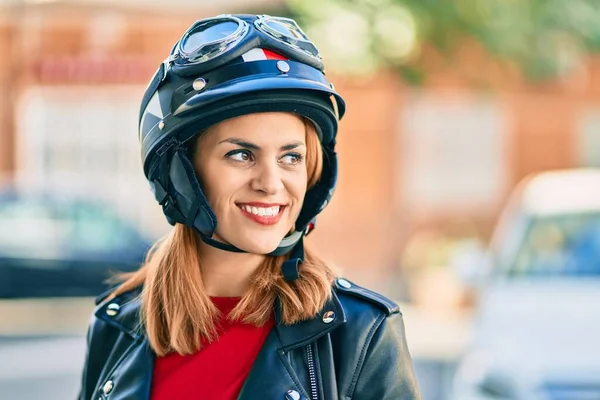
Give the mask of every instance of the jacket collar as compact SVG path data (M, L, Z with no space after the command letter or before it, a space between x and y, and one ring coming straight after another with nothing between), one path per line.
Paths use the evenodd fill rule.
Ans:
M282 344L282 350L287 351L305 345L334 330L338 327L346 322L346 315L336 292L332 289L331 297L326 303L320 312L313 318L290 325L285 325L281 319L281 310L278 302L275 311L275 319L276 323L275 328Z
M275 305L275 328L284 352L305 345L334 330L346 322L346 315L335 290L332 290L331 296L322 309L314 318L306 320L290 325L285 325L281 319L281 308L279 302ZM143 326L140 322L141 288L120 295L109 301L100 301L95 313L96 318L100 319L113 326L135 339L146 337Z

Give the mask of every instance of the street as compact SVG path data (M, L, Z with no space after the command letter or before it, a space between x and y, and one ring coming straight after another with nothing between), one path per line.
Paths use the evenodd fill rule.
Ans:
M74 399L77 394L79 377L81 370L85 348L85 337L81 336L74 337L42 337L28 338L0 337L0 400L45 400Z

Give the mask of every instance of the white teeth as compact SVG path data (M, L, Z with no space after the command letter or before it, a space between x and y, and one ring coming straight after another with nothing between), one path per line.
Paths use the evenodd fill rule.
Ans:
M247 205L242 205L241 208L247 212L260 216L274 216L279 214L280 210L280 206L276 206L267 208L258 207L254 207Z

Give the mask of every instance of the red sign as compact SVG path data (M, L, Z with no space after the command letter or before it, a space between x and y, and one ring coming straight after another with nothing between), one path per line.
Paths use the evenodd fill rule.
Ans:
M159 65L147 59L137 58L129 58L117 56L97 57L81 57L65 56L67 57L41 59L33 64L32 72L33 78L41 83L64 84L102 84L117 83L130 84L146 83L150 80Z

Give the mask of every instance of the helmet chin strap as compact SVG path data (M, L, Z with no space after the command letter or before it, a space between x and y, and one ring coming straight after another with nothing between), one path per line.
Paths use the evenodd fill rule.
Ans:
M282 268L282 272L285 280L289 282L293 281L299 278L299 266L304 260L303 232L296 231L284 238L276 249L267 255L275 256L284 255L291 251L290 258L283 263ZM238 248L230 244L223 243L213 239L199 232L202 241L208 245L221 250L238 253L249 253L246 251Z
M247 251L238 248L230 244L223 243L213 239L201 233L199 233L201 238L203 242L210 246L214 247L221 250L238 253L247 253Z

